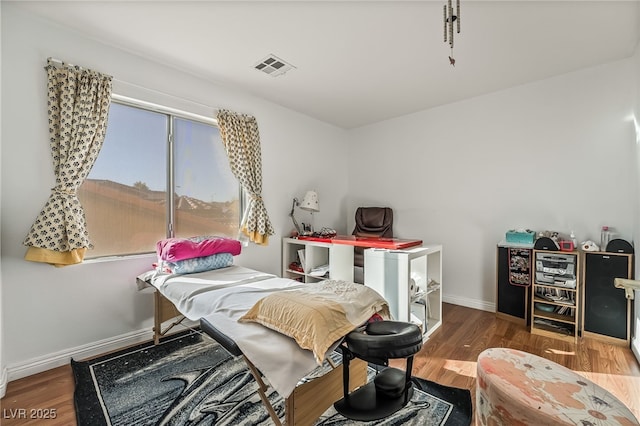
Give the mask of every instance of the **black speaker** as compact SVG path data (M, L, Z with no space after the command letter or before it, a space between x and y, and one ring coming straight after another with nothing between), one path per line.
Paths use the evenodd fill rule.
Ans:
M632 256L610 253L587 253L585 254L584 283L584 322L583 327L584 331L627 341L630 339L628 322L630 305L625 296L625 291L614 287L614 278L631 278L631 272Z
M546 237L540 237L535 241L534 245L534 249L539 250L546 250L557 251L560 249L558 245L555 241L550 238Z
M606 249L607 252L632 254L634 251L633 246L628 242L622 239L613 239L607 244Z

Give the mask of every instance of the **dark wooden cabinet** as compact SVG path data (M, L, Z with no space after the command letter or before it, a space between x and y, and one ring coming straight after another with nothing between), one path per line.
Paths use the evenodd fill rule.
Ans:
M531 262L532 248L512 246L499 246L497 248L497 277L496 314L506 319L526 324L530 321L529 306L529 302L531 283Z

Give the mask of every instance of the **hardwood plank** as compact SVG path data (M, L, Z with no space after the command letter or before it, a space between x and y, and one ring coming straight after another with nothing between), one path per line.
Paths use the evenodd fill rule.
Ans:
M476 359L481 352L490 347L506 347L526 351L556 362L581 374L611 392L630 408L636 417L640 419L640 367L629 348L611 344L591 338L580 338L576 344L547 337L530 334L525 325L499 318L493 313L443 303L443 326L433 334L414 359L413 375L443 384L471 390L474 406L475 401ZM70 366L64 366L8 383L5 397L0 402L0 423L4 426L25 425L66 426L76 424L73 398L74 382ZM56 412L56 419L28 418L46 412L30 410L52 410ZM405 369L404 360L393 360L392 365ZM23 411L27 418L16 418Z
M73 399L74 381L71 366L64 366L8 383L5 397L0 400L0 424L4 426L11 426L18 425L22 426L33 425L64 426L77 424Z

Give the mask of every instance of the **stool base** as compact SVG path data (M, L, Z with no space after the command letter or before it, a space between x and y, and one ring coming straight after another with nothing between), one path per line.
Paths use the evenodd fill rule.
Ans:
M347 418L360 421L369 421L381 419L389 416L405 406L413 395L413 384L409 383L409 387L408 391L402 393L400 397L392 399L377 394L374 382L370 382L351 393L345 398L341 399L334 404L336 411Z

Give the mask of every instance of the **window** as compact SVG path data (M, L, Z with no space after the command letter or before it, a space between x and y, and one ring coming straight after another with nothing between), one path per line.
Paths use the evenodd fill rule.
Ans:
M231 172L218 129L213 121L159 108L151 109L134 104L111 102L107 131L103 147L88 177L77 193L85 211L88 230L94 249L87 252L87 258L153 252L157 241L170 236L183 237L198 235L215 235L236 237L239 229L241 193L238 182Z

